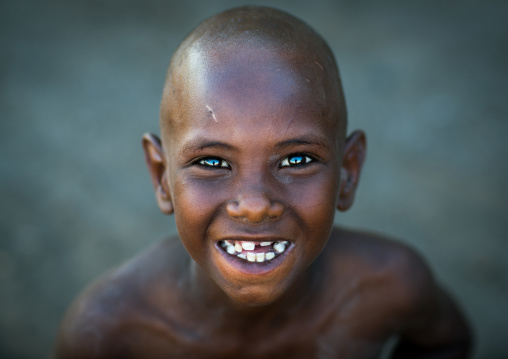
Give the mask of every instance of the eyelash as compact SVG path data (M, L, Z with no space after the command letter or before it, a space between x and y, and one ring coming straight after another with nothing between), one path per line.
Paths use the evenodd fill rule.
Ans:
M315 161L315 159L305 154L293 154L284 158L279 166L280 168L287 167L299 167L304 166ZM203 158L197 161L197 165L198 164L203 167L214 168L225 168L230 169L231 167L229 163L225 160L215 157L206 157L208 158Z

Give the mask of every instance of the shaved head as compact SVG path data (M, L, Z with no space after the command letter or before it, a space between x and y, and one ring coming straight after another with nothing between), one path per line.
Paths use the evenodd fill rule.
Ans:
M263 73L270 77L274 87L278 87L277 74L287 79L290 73L294 82L284 84L288 89L308 87L309 101L322 104L322 117L337 124L338 138L340 143L344 143L347 121L347 115L340 77L333 53L323 39L312 29L302 21L282 11L271 8L247 6L225 11L206 20L196 27L182 42L172 57L167 75L162 99L160 116L162 140L184 121L189 103L197 94L208 93L216 90L209 84L237 82L243 87L249 86L251 82L263 81ZM269 71L263 71L263 66L266 66Z

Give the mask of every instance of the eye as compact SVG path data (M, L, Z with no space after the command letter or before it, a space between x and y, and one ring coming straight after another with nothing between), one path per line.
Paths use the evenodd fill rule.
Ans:
M296 155L291 155L283 159L281 163L280 167L295 167L307 165L309 163L314 161L315 160L306 155L302 154L294 154Z
M207 157L209 158L204 158L198 161L199 164L205 167L228 168L231 168L228 162L222 159L213 157Z

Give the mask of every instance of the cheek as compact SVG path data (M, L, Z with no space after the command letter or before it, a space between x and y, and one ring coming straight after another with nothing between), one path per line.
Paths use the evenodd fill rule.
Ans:
M174 214L178 232L182 241L190 252L190 246L201 245L205 239L206 228L220 207L222 200L222 193L218 185L208 182L196 180L180 179L176 178L175 185L173 191Z
M336 208L338 190L337 182L334 176L324 176L319 178L315 178L312 182L300 186L296 184L292 191L296 194L291 198L291 206L299 219L308 237L305 242L306 250L310 257L317 255L324 247L329 237L333 224Z
M292 206L296 209L300 216L308 221L310 220L320 222L329 220L329 217L334 217L338 193L338 185L335 176L324 176L320 177L316 177L309 183L302 183L301 185L297 183L293 184L291 191L293 195L291 198Z
M175 209L175 214L177 210L185 213L192 212L192 215L200 217L207 214L210 209L215 206L221 201L223 196L222 189L225 185L224 180L215 180L190 178L187 176L175 176L173 180L175 184L172 192Z

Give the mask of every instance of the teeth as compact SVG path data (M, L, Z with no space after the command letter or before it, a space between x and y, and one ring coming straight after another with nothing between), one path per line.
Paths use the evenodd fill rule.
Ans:
M284 252L286 246L285 244L281 242L277 242L273 247L274 249L277 253L281 253Z
M254 242L246 241L244 242L240 241L236 242L234 241L224 240L219 243L221 247L223 247L228 254L237 256L237 257L250 262L256 262L260 263L274 259L277 255L283 253L286 249L289 244L289 241L269 242L260 242L259 245L265 247L273 245L274 251L263 252L257 253L250 252L255 249L256 245ZM249 252L241 252L245 250Z
M256 245L252 242L242 242L242 244L241 245L244 250L254 250L255 246Z
M228 245L226 251L230 254L235 254L236 252L235 247L231 245Z

